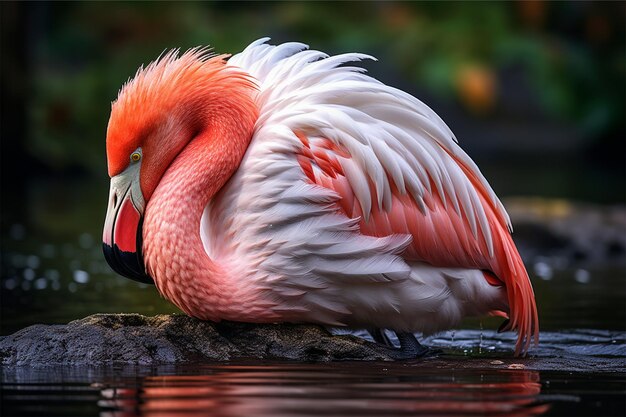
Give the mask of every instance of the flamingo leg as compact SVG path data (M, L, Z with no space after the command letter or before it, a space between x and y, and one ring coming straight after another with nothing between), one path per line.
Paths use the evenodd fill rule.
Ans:
M374 340L375 341L380 344L384 345L388 347L395 347L393 343L388 337L383 328L372 328L367 330L368 332Z
M399 342L400 346L396 347L386 334L384 329L380 328L371 328L367 330L374 340L374 341L388 349L390 356L398 360L404 360L428 357L438 355L442 351L424 346L420 344L414 334L407 332L394 332L396 335Z
M414 358L418 358L435 355L441 352L428 347L421 345L418 341L414 334L407 332L395 332L400 344L400 351L406 355Z

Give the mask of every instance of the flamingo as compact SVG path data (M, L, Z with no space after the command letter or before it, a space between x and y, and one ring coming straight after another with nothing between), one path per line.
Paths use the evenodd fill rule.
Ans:
M414 358L428 352L412 334L431 334L456 326L464 316L494 315L506 318L499 331L518 330L515 355L524 355L538 340L538 316L531 282L510 234L512 229L505 209L471 158L460 148L453 133L432 109L411 95L373 79L353 63L373 57L355 52L330 56L297 42L272 45L263 37L233 56L212 54L208 48L169 51L135 74L122 88L112 106L106 139L110 192L103 236L104 257L117 273L139 281L154 283L161 295L189 315L204 320L262 323L293 322L368 329L376 341L393 347L384 329L397 333L401 352Z

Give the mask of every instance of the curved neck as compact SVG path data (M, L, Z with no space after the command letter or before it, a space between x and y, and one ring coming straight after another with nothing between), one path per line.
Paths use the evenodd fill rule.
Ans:
M256 107L249 106L254 111L243 111L245 106L229 106L224 103L214 103L217 109L203 131L185 147L164 174L147 205L143 227L144 257L148 273L153 277L159 291L167 298L188 314L203 319L215 320L228 319L228 309L236 292L227 271L206 254L200 236L201 216L206 205L224 185L237 169L250 141L257 116Z

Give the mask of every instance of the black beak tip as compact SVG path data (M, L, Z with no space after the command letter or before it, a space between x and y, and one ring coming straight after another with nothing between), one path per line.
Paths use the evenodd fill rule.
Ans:
M143 260L140 253L128 252L121 251L115 243L113 246L103 243L103 252L106 260L110 267L117 273L135 281L147 284L154 284L154 280L146 272L143 264Z

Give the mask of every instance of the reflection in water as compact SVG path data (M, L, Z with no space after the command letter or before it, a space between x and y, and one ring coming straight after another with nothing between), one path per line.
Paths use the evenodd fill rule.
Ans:
M537 402L541 389L538 371L442 371L396 365L392 370L378 363L347 367L338 365L320 366L225 366L208 369L201 375L146 376L133 384L112 386L102 390L99 406L107 410L101 413L101 417L202 415L223 416L274 416L322 415L326 416L436 415L536 416L547 412L549 405Z

